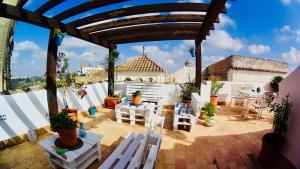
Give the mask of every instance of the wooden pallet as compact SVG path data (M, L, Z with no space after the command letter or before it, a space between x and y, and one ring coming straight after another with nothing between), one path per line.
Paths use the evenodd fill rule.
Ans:
M135 169L140 168L149 169L153 169L156 160L159 152L162 136L161 134L164 123L164 117L156 116L152 122L146 134L144 135L140 133L129 133L125 139L121 143L113 152L104 162L98 169ZM155 128L160 124L160 131L157 135L155 132Z

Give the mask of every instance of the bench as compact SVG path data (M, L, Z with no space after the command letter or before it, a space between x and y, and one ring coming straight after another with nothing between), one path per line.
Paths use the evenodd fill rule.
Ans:
M128 83L127 85L126 96L130 101L132 98L132 94L137 91L141 91L143 101L146 102L152 102L157 103L163 98L162 91L164 87L164 84L150 83Z
M113 152L104 162L98 169L137 169L141 168L146 169L153 169L159 152L162 136L162 131L164 123L165 118L161 116L156 116L151 123L150 126L145 134L138 133L134 133L130 132L127 136L121 143ZM159 133L155 132L158 126L160 126L160 130Z

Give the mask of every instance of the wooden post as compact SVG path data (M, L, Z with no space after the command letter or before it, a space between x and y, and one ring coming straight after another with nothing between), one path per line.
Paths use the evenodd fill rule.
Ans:
M195 43L195 49L196 65L196 71L195 75L196 73L195 81L197 86L201 87L202 77L201 78L202 72L202 62L201 64L202 59L201 56L202 58L201 47L201 43Z
M113 96L114 94L114 74L115 64L115 60L114 58L110 58L112 57L112 53L115 52L116 49L114 48L109 48L108 64L108 96Z
M57 51L58 49L55 43L55 34L53 28L50 32L49 38L48 49L47 58L46 77L46 83L47 97L49 113L50 116L58 113L57 93L56 80L56 76L57 72L56 68L57 58Z

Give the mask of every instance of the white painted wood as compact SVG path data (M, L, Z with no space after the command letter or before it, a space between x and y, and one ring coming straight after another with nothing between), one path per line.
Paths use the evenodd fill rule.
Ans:
M173 118L173 130L178 130L178 126L180 125L184 127L188 126L190 127L190 131L193 131L195 127L197 119L197 117L196 116L191 113L193 113L192 108L189 104L181 103L176 102L175 104Z
M58 136L59 135L54 135L51 137L47 139L40 142L39 143L45 150L46 151L48 155L47 156L49 160L54 167L58 166L67 169L85 168L89 166L91 163L97 159L100 160L101 158L101 149L100 142L103 137L102 135L94 134L96 133L87 132L87 134L86 138L81 138L83 142L83 146L79 149L73 151L69 151L65 153L67 159L62 158L61 156L57 154L52 146L55 146L54 142Z
M161 141L161 135L162 129L160 130L159 134L155 134L155 128L159 126L163 128L165 118L160 116L154 118L149 127L145 135L140 134L130 133L128 135L121 143L116 149L104 162L98 169L112 169L110 168L119 169L126 169L124 168L133 169L137 169L142 166L145 168L153 168L159 152ZM147 148L150 147L150 150ZM147 158L144 160L142 159Z
M131 100L132 96L132 94L136 91L141 91L142 95L142 97L143 101L150 102L154 102L156 103L163 98L163 95L161 91L164 89L164 84L148 83L128 83L127 86L126 95L129 100Z

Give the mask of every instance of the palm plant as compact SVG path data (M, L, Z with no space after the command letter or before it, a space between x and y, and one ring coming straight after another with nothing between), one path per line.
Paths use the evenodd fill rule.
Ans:
M180 96L180 98L188 100L192 99L191 98L191 94L194 93L199 93L200 91L199 87L197 86L193 83L185 83L184 85L180 85L181 89Z
M273 77L273 78L270 83L272 90L274 93L278 93L279 91L279 84L283 79L284 78L280 76L277 76Z
M222 79L218 78L220 77L214 76L213 75L209 77L209 81L211 81L211 94L212 96L216 96L216 95L222 86L220 82L218 82Z

